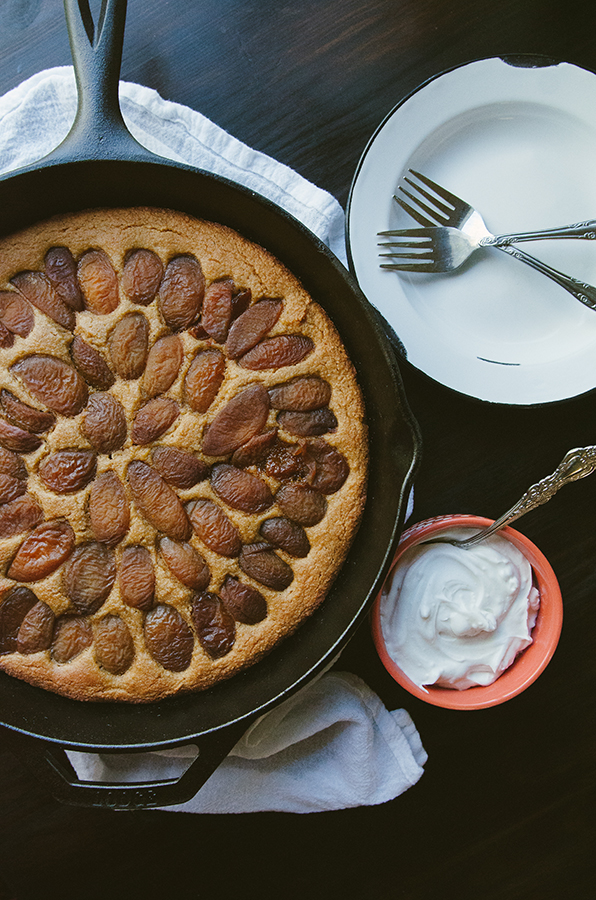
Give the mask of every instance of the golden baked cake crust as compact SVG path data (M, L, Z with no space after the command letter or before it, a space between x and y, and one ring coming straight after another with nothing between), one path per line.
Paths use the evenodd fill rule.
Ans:
M363 403L353 368L330 319L279 260L230 229L166 210L135 208L90 211L56 218L0 241L0 668L17 678L76 699L148 702L181 692L204 689L256 662L311 614L324 599L357 530L366 491L367 445Z

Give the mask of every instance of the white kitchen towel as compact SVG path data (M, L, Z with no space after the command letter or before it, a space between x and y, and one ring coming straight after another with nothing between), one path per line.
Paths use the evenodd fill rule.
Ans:
M220 813L267 810L308 812L382 803L397 796L420 778L426 758L417 730L405 709L388 712L376 695L355 675L330 673L325 674L254 724L191 802L171 808L176 811ZM136 84L120 83L120 96L124 119L135 138L154 153L225 176L269 198L297 218L330 247L339 259L345 262L344 213L336 199L281 163L243 144L197 112L161 98L155 91ZM40 72L0 98L0 172L15 170L39 160L61 142L73 122L76 108L76 88L72 67L62 67ZM177 777L197 752L194 747L154 753L109 755L70 752L71 760L82 780L127 782Z
M375 693L356 675L332 671L324 674L255 722L195 796L184 804L165 808L171 811L195 813L241 813L263 811L309 813L381 804L395 798L418 781L427 758L418 733L408 713L402 709L389 712ZM69 756L81 780L123 783L178 777L197 752L190 745L181 749L141 754L92 754L69 751Z
M331 248L345 265L344 212L337 200L330 194L312 184L290 168L240 142L201 114L187 107L163 99L153 90L133 83L121 82L119 93L123 117L133 136L145 147L158 155L218 174L243 185L273 201L299 220ZM0 173L28 165L44 157L64 139L74 120L77 102L76 84L72 67L57 67L36 74L0 98Z

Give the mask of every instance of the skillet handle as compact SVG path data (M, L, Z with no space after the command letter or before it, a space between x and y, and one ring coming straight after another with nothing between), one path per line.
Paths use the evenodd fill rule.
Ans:
M244 720L205 735L192 742L199 748L198 756L180 777L151 782L117 783L81 781L62 746L8 730L2 732L12 750L56 800L71 806L103 808L117 810L139 810L180 804L192 799L248 728L250 721Z
M103 0L96 24L89 9L89 0L63 0L77 85L78 103L75 120L69 133L64 140L44 161L61 162L107 159L155 160L155 156L139 144L129 131L122 116L118 93L127 4L127 0Z

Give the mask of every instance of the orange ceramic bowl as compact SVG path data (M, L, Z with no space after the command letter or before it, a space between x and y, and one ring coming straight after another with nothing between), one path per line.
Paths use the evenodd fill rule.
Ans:
M563 613L561 591L556 577L548 561L537 547L527 537L507 526L498 533L513 543L525 556L532 566L536 585L540 594L540 606L532 635L533 643L520 653L512 665L493 684L460 690L440 687L420 687L411 681L388 654L381 628L381 610L383 590L378 595L371 611L372 633L376 648L386 669L398 683L416 697L433 705L451 709L482 709L500 704L518 695L536 680L551 659L560 637ZM411 527L402 535L388 579L392 576L394 567L405 551L417 543L443 531L459 527L480 529L492 523L490 519L469 515L449 515L426 520Z

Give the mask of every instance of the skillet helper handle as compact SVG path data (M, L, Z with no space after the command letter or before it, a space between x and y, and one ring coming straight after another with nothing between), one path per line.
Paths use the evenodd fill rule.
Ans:
M3 732L12 750L56 800L68 805L119 810L140 810L180 804L191 800L224 759L251 723L244 720L205 735L191 742L197 746L199 752L197 757L179 777L157 781L126 783L88 782L80 780L62 746L10 731Z
M127 5L127 0L103 0L95 23L89 7L89 0L63 0L78 92L78 106L73 126L63 142L46 158L58 162L68 162L86 159L154 159L153 155L138 143L129 131L122 116L118 94Z

